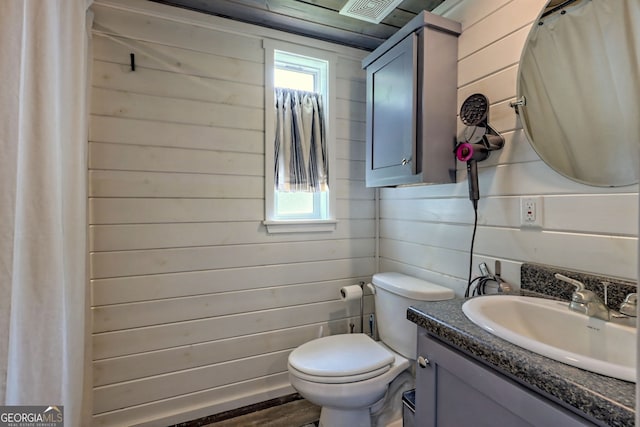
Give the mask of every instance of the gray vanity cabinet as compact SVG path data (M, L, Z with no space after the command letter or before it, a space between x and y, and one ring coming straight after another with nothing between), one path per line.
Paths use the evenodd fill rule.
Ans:
M457 37L460 31L460 24L426 12L422 12L367 57L362 64L367 73L366 140L366 186L371 187L394 186L402 184L423 183L455 183L455 158L453 153L456 137Z
M541 395L534 392L448 345L431 336L423 328L419 328L418 337L418 354L426 360L416 368L416 400L415 425L422 427L493 427L538 426L545 427L554 426L571 427L596 425Z

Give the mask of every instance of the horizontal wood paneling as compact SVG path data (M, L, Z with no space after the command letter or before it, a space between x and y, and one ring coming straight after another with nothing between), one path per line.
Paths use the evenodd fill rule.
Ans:
M181 123L196 125L227 127L248 130L263 130L263 109L241 106L192 100L171 98L93 87L92 110L93 114L98 115Z
M541 9L540 2L528 0L512 0L510 4L499 8L491 13L490 5L486 4L489 7L483 12L487 14L483 19L481 25L472 26L465 28L459 39L459 58L462 59L499 41L514 32L526 27L527 32L533 20ZM519 13L513 14L516 9ZM491 27L491 31L486 30Z
M139 67L148 70L169 71L188 76L215 79L248 84L253 86L264 80L264 68L255 66L255 60L245 60L218 54L207 53L122 37L95 33L92 48L94 58L97 64L104 62L126 66L122 71L127 77L138 78L130 75L130 54L135 53L136 71ZM126 85L130 84L128 80L120 78L120 83ZM155 83L151 82L141 82L145 85Z
M170 147L189 149L203 149L262 154L264 153L264 135L261 131L173 123L105 116L92 115L90 123L90 141L108 143L114 143L147 146Z
M89 175L92 184L90 188L90 197L140 197L209 198L264 198L264 178L259 176L219 175L176 173L91 170Z
M340 58L337 64L336 71L338 79L347 79L358 82L366 83L366 75L362 68L361 61L366 55L366 53L362 53L359 58L351 57L353 58ZM359 101L363 101L363 99L359 98L353 98Z
M336 190L338 193L338 199L363 200L372 200L375 195L375 190L372 188L366 188L364 179L360 180L352 180L338 179L336 185Z
M521 52L529 32L529 27L524 27L509 35L460 60L458 67L458 86L462 86L479 79L490 75L499 70L506 68L515 64L519 61Z
M515 64L495 73L466 85L460 87L457 94L458 104L461 105L467 97L475 93L481 93L486 94L491 93L490 103L494 104L508 99L512 99L516 96L514 89L517 83L518 65Z
M129 64L122 64L99 61L95 61L93 68L93 85L97 88L110 89L157 96L242 106L260 108L264 107L264 91L261 85L253 85L241 82L197 76L186 78L184 74L143 68L136 63L136 70L132 71Z
M129 407L96 415L93 419L93 424L97 426L116 427L127 425L150 427L159 427L176 424L184 421L186 411L192 419L198 419L216 413L222 412L251 404L257 401L264 401L295 392L289 383L287 371L275 374L259 377L255 379L234 383L219 387L184 394L170 398ZM254 390L250 395L247 390Z
M543 222L545 230L552 231L584 232L592 234L604 234L637 235L637 223L628 220L629 217L634 217L638 214L637 195L632 193L602 194L558 196L548 196L543 198ZM473 214L469 211L470 201L465 198L439 198L435 199L412 199L404 201L400 204L391 200L382 200L381 205L381 219L420 221L438 223L469 223ZM508 196L491 198L490 203L479 203L479 224L485 226L520 228L520 196ZM582 210L590 213L590 215L577 215L575 211L577 205Z
M223 221L260 221L263 217L261 210L264 204L263 199L239 199L187 198L174 199L168 198L92 198L89 205L90 219L90 224L131 224L164 223L210 222ZM353 200L344 199L338 200L336 216L338 220L345 219L371 219L370 215L374 208L374 202L370 200Z
M340 99L338 98L336 101L337 114L337 118L350 120L351 121L356 121L365 122L365 112L366 106L365 102L356 101Z
M263 244L230 245L226 246L198 247L107 252L96 252L91 255L91 278L119 277L135 275L154 274L224 268L248 267L254 265L264 265L332 259L369 257L373 256L373 239L320 240L316 241Z
M320 335L348 332L350 322L359 326L359 303L339 300L339 287L369 280L375 269L375 192L364 187L364 73L359 64L364 52L345 57L346 48L335 48L338 55L336 83L335 163L330 168L335 177L337 227L334 232L268 235L264 226L264 56L261 37L245 31L249 27L210 17L165 19L160 11L168 9L152 3L115 1L95 4L93 83L89 152L90 269L92 297L95 425L169 425L294 392L287 381L286 364L288 353L297 346ZM372 296L365 297L365 314L373 310ZM307 45L326 49L332 45L308 40ZM136 54L136 71L130 69L129 53ZM281 38L300 43L299 37L282 34Z
M553 265L561 263L564 268L584 270L586 257L595 259L602 264L599 268L599 274L628 278L635 274L636 264L629 261L629 254L633 254L636 249L637 237L631 237L560 232L540 231L522 231L518 229L498 228L487 228L479 226L476 235L474 253L486 256L491 256L502 259L517 260ZM391 238L401 241L431 246L440 249L445 248L468 253L472 234L471 225L450 225L395 221L381 223L381 256L385 256L398 260L402 260L384 252L384 239ZM461 265L468 265L468 254L459 259ZM427 240L419 236L429 236ZM464 269L460 271L462 278Z
M354 161L358 161L365 162L365 154L363 149L365 146L363 141L352 141L344 139L336 139L336 147L334 148L336 152L336 158L340 160L347 159Z
M347 160L338 158L336 161L336 165L338 165L338 179L346 179L356 181L362 181L365 171L365 162L363 161Z
M92 279L93 306L188 296L204 294L290 285L308 282L321 282L338 280L345 277L352 278L353 283L365 279L375 264L371 258L356 258L271 265L196 271L155 275L132 276L107 279Z
M503 7L507 1L503 0L484 0L481 2L469 1L463 0L454 2L454 6L452 7L445 4L438 8L443 11L443 15L452 20L460 22L462 26L463 33L469 30L481 20Z
M294 285L248 290L191 296L185 297L94 307L94 332L105 332L212 317L251 312L325 301L336 300L340 290L344 286L348 286L354 283L350 278L336 281L321 283L306 283L302 285Z
M336 126L336 138L342 140L349 140L360 141L364 142L366 137L365 128L365 123L361 121L353 121L337 118L335 126Z
M226 152L217 150L202 150L140 146L104 143L89 143L89 165L90 169L105 170L164 172L182 172L204 174L249 175L263 176L264 158L262 154L250 154Z
M366 98L366 82L360 78L359 78L354 75L351 80L347 77L343 78L337 78L336 83L336 97L340 99L361 100L363 103ZM355 74L354 72L349 74Z
M348 333L348 324L344 321L332 321L261 333L171 348L125 356L106 359L95 362L93 380L95 386L107 385L172 372L229 361L252 356L295 348L302 343L315 338L324 333Z
M162 349L184 345L216 340L317 323L333 319L345 319L359 315L359 306L358 302L329 301L270 310L265 310L165 324L94 334L93 349L95 360ZM367 311L371 311L371 300L367 298Z
M409 266L423 268L444 275L458 272L460 267L459 263L463 258L465 250L463 247L465 240L460 241L461 248L457 250L434 245L430 246L423 243L416 243L392 239L381 239L380 244L380 250L381 256L385 262L394 261ZM470 235L465 241L470 243Z
M283 233L278 236L270 236L264 233L262 222L230 222L202 223L153 224L90 226L90 251L117 251L187 247L192 246L210 246L284 242L293 241L306 241L313 238L314 234L293 234ZM374 220L349 220L338 222L336 232L332 234L332 239L361 239L368 238L374 234L375 226Z
M189 369L183 372L173 373L133 381L94 388L94 412L98 414L104 412L177 396L185 393L207 389L232 383L251 379L260 376L276 374L286 370L287 358L290 351L286 350L277 352L229 361L210 366Z
M97 3L92 8L94 15L94 31L123 38L180 48L190 51L194 51L251 61L261 64L264 59L264 53L260 39L256 37L249 37L224 31L219 31L196 25L179 24L169 20L147 14L132 13L128 11L109 7ZM211 42L215 40L224 40L224 42ZM167 56L177 58L172 55Z
M227 221L258 221L262 219L260 211L264 204L263 199L247 199L183 198L179 199L165 198L92 198L89 202L90 224L134 224L157 223L176 223Z

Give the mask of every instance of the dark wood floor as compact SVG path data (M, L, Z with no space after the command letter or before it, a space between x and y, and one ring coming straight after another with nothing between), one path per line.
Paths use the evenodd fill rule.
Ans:
M208 424L202 427L299 427L313 425L319 418L321 408L303 399L299 399L281 405L275 406L254 412L229 419Z
M262 402L207 416L167 427L250 427L254 426L277 427L317 427L321 408L306 401L300 394L295 393Z

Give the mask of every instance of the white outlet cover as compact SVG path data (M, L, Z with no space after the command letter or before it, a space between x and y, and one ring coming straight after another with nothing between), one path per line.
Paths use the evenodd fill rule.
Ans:
M525 196L520 198L520 223L521 227L540 228L542 227L543 211L543 198L540 196Z

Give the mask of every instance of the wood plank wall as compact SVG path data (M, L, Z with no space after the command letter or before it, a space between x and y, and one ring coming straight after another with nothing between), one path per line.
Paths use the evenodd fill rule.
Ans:
M502 261L504 278L519 286L519 266L524 261L541 263L636 280L637 248L638 186L613 189L591 187L575 183L557 174L541 161L524 136L519 119L508 103L516 99L516 81L519 58L531 26L546 0L463 0L444 3L449 8L442 15L462 23L463 31L459 39L458 106L471 94L478 92L485 94L491 102L490 123L506 137L506 147L479 164L480 193L478 229L475 243L474 274L478 274L477 264L485 260L493 271L494 260ZM395 270L443 283L463 295L469 264L469 248L472 234L473 210L468 195L465 166L459 163L457 184L385 189L380 194L380 270ZM524 195L542 196L543 229L520 229L520 197Z
M359 65L363 51L339 48L336 154L338 228L334 233L267 234L261 222L264 217L264 74L262 39L254 27L138 0L94 3L93 78L90 137L90 257L93 323L94 426L169 425L291 393L285 364L291 349L322 334L343 333L359 313L359 305L339 301L339 287L369 280L375 269L375 219L374 192L364 186L364 74ZM317 42L269 30L268 34L317 48ZM135 54L136 71L130 71L130 52ZM367 298L366 312L372 312L372 298ZM181 19L168 19L167 11Z

